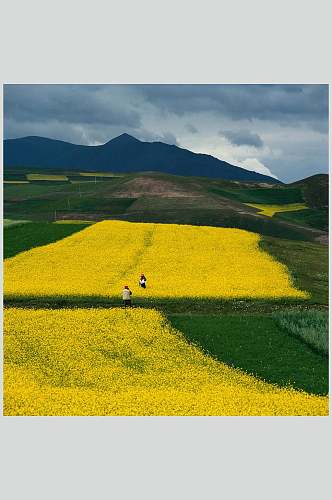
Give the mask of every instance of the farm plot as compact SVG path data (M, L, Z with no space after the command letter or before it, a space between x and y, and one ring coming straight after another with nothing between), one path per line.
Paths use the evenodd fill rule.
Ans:
M198 348L187 343L179 332L172 328L161 314L154 310L132 309L134 310L110 309L43 310L9 309L5 310L4 415L11 415L328 415L328 398L274 386L210 358L202 353Z
M50 174L30 173L26 175L26 178L30 181L68 181L68 177L66 175Z
M47 297L86 296L119 297L124 284L129 284L137 297L218 298L308 298L307 292L296 289L292 283L286 267L259 248L260 235L237 229L160 224L145 224L116 221L102 221L55 243L29 250L5 261L5 298L26 297ZM137 280L142 271L148 278L148 286L145 291L138 287Z
M260 204L246 203L247 205L258 209L260 214L263 215L267 216L272 217L277 213L288 212L300 211L304 210L308 208L305 204L301 203L294 203L290 204L278 205Z

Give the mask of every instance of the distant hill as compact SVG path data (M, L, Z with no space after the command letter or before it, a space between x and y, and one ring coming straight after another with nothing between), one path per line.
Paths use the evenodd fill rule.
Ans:
M328 174L317 174L293 183L292 182L291 186L297 187L302 189L304 199L309 207L314 208L322 209L328 207L329 187L329 178Z
M122 134L103 145L93 146L76 145L62 141L33 136L4 140L4 165L6 169L21 167L29 167L43 169L58 169L86 171L136 172L153 171L185 176L198 176L243 181L253 181L280 184L277 179L235 166L206 154L198 154L174 145L170 145L160 142L143 142L127 134Z

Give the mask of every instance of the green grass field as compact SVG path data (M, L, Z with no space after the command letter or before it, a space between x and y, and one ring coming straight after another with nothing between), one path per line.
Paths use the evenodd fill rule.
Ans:
M265 236L260 243L261 248L269 253L280 262L286 265L293 279L296 286L309 292L311 296L307 303L312 304L328 306L328 247L317 243L284 240Z
M188 341L197 345L205 352L219 360L232 366L253 374L267 381L283 386L290 385L294 388L317 394L328 394L328 362L326 358L315 352L293 335L289 335L268 315L226 315L222 316L194 315L170 315L169 319L174 327L180 330Z
M34 198L53 196L61 196L67 194L78 192L77 187L76 189L69 183L63 183L59 182L53 183L52 182L46 183L46 181L43 183L34 182L30 182L27 184L6 184L4 187L4 201L20 200L24 200Z
M101 197L97 198L80 196L76 194L65 197L41 198L30 198L23 200L18 203L16 201L8 200L4 202L5 210L8 218L27 218L36 221L52 221L61 216L71 214L71 219L75 218L75 212L79 215L89 213L100 218L116 215L123 214L126 210L136 199L126 198L105 198Z
M277 213L274 217L278 220L290 222L304 226L310 227L324 231L328 231L329 220L328 219L328 208L324 208L320 209L309 209L292 212Z
M63 224L41 223L28 223L28 224L12 226L4 229L4 243L3 250L4 258L12 257L19 253L35 247L48 244L64 238L86 227L86 224Z

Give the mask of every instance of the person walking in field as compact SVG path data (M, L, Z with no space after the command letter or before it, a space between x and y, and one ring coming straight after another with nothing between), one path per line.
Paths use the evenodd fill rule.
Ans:
M139 286L145 289L146 287L146 282L147 280L144 274L142 273L139 280Z
M123 291L122 290L122 295L124 306L125 307L129 306L130 307L132 305L131 300L132 292L127 285L125 285Z

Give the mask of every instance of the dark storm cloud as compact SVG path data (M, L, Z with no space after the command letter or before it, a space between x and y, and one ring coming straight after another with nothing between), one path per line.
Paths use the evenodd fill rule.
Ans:
M326 126L328 121L328 85L144 85L139 88L145 98L165 111L181 115L188 112L201 112L208 111L221 114L225 116L229 116L233 119L248 119L277 120L282 122L299 121L307 121L312 122L324 120Z
M44 123L51 122L97 126L113 126L127 130L140 129L143 112L147 112L143 105L149 105L158 112L169 113L180 116L190 113L208 113L235 120L267 120L284 124L297 123L319 131L326 131L328 123L328 85L323 85L4 85L4 118L12 121L12 130L15 123ZM193 134L197 132L196 127L187 123L186 129Z
M141 122L139 113L134 109L123 106L120 93L118 101L111 91L110 86L96 85L4 85L4 117L19 122L42 122L55 121L59 123L112 125L132 127L139 127Z
M314 128L326 128L328 121L328 85L322 85L4 85L4 112L6 117L16 121L35 122L56 120L65 123L96 124L124 126L138 128L141 123L141 116L135 105L129 105L128 96L134 96L164 112L179 114L207 112L229 117L233 120L256 119L277 121L282 123L299 122L303 124L307 123ZM187 129L195 134L196 128L190 123Z
M4 138L11 138L36 135L82 144L101 144L125 132L142 140L160 141L213 155L231 162L267 167L282 180L298 179L308 174L328 170L328 85L195 85L191 84L161 85L34 85L4 85ZM227 141L220 141L219 129ZM253 146L252 153L245 148L240 146Z
M236 131L220 131L219 134L226 138L230 142L235 145L241 146L243 145L252 146L258 148L263 147L264 143L259 135L248 130L240 130Z

